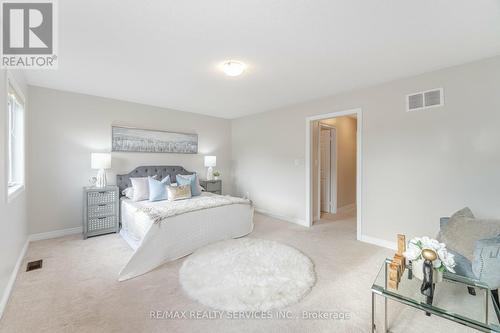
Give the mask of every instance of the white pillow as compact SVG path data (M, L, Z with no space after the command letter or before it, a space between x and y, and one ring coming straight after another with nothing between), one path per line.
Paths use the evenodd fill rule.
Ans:
M149 199L149 182L147 177L141 177L137 178L130 178L132 185L133 190L133 194L131 199L134 201L138 201L147 200Z
M134 192L133 187L129 187L127 188L122 191L122 195L123 195L128 198L131 199L133 198L133 194Z

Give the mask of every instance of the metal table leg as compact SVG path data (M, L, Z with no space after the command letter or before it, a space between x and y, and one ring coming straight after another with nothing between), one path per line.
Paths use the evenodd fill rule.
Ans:
M489 289L485 289L485 323L488 324L488 320L489 320L488 316L489 308Z
M372 304L371 321L371 332L374 333L376 329L375 320L375 293L372 292Z
M384 331L385 333L389 332L388 325L388 318L387 320L388 314L388 310L387 306L388 300L385 296L384 298Z
M376 297L375 293L372 292L372 298L371 327L371 332L373 333L377 331L376 324L375 325L376 309ZM387 307L388 300L385 296L384 298L384 321L383 332L385 333L389 332L388 323L388 305Z

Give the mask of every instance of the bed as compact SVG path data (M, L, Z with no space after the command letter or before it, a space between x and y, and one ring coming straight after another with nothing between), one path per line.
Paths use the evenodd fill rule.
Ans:
M146 201L135 202L125 197L120 197L120 213L121 229L120 234L135 252L119 274L119 281L130 279L146 273L167 262L172 261L190 254L199 248L217 241L245 236L253 231L253 207L249 202L242 199L202 192L201 196L185 200L181 204L185 206L196 206L198 202L224 202L224 205L203 208L178 210L180 213L167 217L155 218L151 211L165 211L171 209L171 203L167 201L150 202ZM125 175L117 175L117 185L121 192L126 188L131 186L130 178L152 176L157 175L158 179L162 179L168 175L173 179L179 174L183 175L194 174L179 166L142 166Z

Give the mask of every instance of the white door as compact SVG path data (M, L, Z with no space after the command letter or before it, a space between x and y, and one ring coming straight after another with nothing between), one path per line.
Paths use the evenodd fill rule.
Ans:
M324 127L320 127L320 183L321 205L321 212L330 212L331 182L330 178L331 176L331 146L332 132L330 128Z

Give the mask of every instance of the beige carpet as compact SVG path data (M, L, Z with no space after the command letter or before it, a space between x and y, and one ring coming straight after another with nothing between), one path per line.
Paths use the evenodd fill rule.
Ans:
M334 213L321 212L321 218L322 220L335 221L343 220L353 218L357 217L356 216L356 212L355 207L352 207L352 208L340 211L339 212L334 214Z
M284 309L293 316L301 317L303 311L316 311L349 313L350 319L344 320L322 319L190 319L150 319L150 311L206 311L210 309L188 298L181 288L177 277L183 259L165 265L146 275L124 282L117 282L117 273L133 252L118 235L107 235L83 240L77 236L35 242L30 245L23 267L29 260L44 259L44 268L38 271L19 273L11 298L0 324L0 332L368 332L370 328L371 298L370 287L384 258L392 253L388 250L355 241L355 219L349 219L333 222L321 221L309 229L260 215L255 216L256 227L251 236L283 242L299 249L313 260L317 276L317 283L310 293L299 303ZM461 326L433 316L429 319L421 312L403 307L391 302L389 306L392 332L471 332Z

